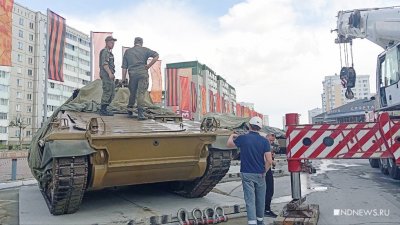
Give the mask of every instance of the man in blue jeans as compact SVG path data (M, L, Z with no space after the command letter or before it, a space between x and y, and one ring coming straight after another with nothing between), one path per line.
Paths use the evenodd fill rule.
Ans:
M237 147L240 148L241 166L240 170L241 174L244 195L244 199L246 204L248 223L250 225L264 225L265 195L266 191L265 174L270 168L272 164L272 157L270 151L270 145L268 141L258 133L262 126L262 119L259 117L252 117L249 122L250 126L250 129L249 133L242 135L232 134L227 141L227 146L231 148Z

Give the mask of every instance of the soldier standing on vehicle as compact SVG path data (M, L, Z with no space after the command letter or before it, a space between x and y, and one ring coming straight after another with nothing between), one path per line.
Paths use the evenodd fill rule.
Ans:
M139 120L143 120L147 119L144 115L144 102L149 83L149 78L148 69L157 61L159 57L158 53L150 49L143 46L143 39L137 36L134 41L134 47L130 48L126 50L123 57L122 68L122 82L126 84L126 73L129 72L129 82L128 86L130 93L129 101L128 105L128 115L132 117L132 112L130 109L132 109L134 105L137 97L138 117ZM148 58L152 58L151 62L147 64Z
M232 134L227 141L227 147L232 148L236 147L240 148L241 160L241 167L240 169L244 195L247 212L248 224L263 225L266 187L265 178L265 172L270 169L272 162L272 157L270 151L270 145L268 141L258 133L262 126L262 119L259 117L254 117L249 120L250 128L249 133L242 135Z
M106 44L105 48L101 50L99 57L100 75L102 82L102 86L103 92L101 100L101 108L99 112L100 116L113 116L113 113L107 110L108 105L112 102L115 92L115 86L114 82L115 76L114 77L115 70L114 57L111 50L114 48L114 42L118 40L111 36L107 36L105 40Z

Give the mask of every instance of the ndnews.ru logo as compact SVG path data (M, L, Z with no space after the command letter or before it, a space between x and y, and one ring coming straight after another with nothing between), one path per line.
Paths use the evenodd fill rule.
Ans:
M334 216L361 216L359 217L368 216L378 217L385 216L390 216L390 210L388 209L334 209L333 212Z

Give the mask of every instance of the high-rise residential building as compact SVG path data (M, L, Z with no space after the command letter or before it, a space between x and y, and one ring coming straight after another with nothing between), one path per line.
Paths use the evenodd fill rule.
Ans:
M323 112L321 108L315 108L311 110L308 110L308 123L311 124L313 123L313 117L314 117L322 113Z
M346 90L342 87L340 77L339 75L335 75L331 76L326 76L323 82L322 81L323 87L323 93L321 94L322 102L322 108L324 113L338 107L355 100L360 99L370 98L371 96L370 90L369 75L357 75L356 83L354 88L352 90L354 94L354 98L350 100L345 97L345 92Z
M8 140L0 140L4 143L18 143L20 136L23 142L29 142L32 136L41 126L45 112L44 107L46 68L46 46L47 24L47 16L40 12L33 11L19 4L14 3L12 18L12 67L8 70L0 66L0 84L8 86L8 115L1 116L1 113L6 110L5 104L2 106L2 97L6 103L7 96L4 92L7 88L0 86L0 138L2 137L2 126L4 122L1 118L7 118L8 122L22 121L24 125L24 129L14 126L8 127ZM66 29L66 42L64 60L64 82L60 82L48 80L48 89L46 117L50 116L55 109L61 105L71 96L74 89L80 88L86 84L91 80L90 71L90 40L88 35L67 26Z
M216 100L214 95L219 94L220 96L224 96L225 102L226 100L226 105L230 105L230 109L232 109L232 106L236 105L236 91L234 87L228 83L227 83L225 79L218 75L210 68L208 66L197 61L190 61L184 62L170 63L166 65L166 69L177 69L177 75L180 76L188 77L190 82L192 82L195 84L197 92L197 108L196 112L191 112L192 118L196 120L200 120L203 115L202 109L203 101L201 93L201 88L205 88L205 100L206 112L210 112L210 108L216 108ZM181 91L181 87L178 87L178 98L182 100ZM213 102L210 101L211 98L215 98ZM231 114L235 111L230 110ZM209 106L214 103L213 107ZM213 96L210 96L212 92Z
M9 117L10 91L10 79L11 69L10 67L0 66L0 144L4 144L3 145L8 143L8 128L10 121L9 122Z
M245 107L247 107L251 110L254 110L254 103L243 102L239 102L239 104Z

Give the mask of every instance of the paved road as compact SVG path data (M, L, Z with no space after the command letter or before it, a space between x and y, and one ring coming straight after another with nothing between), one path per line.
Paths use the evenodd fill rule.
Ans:
M18 188L12 188L14 189L10 189L0 190L0 224L17 224L19 223L18 216Z
M309 177L308 184L306 177L303 177L303 193L307 194L307 203L319 204L321 211L319 225L338 225L351 224L358 225L369 224L380 225L399 224L400 218L400 181L393 180L383 175L376 169L371 168L366 160L350 160L342 161L335 160L331 161L319 161L314 163L319 168L318 173ZM0 224L18 224L18 189L8 189L6 190L0 190ZM290 185L289 176L276 178L276 194L273 203L273 207L277 213L290 198ZM220 184L216 187L225 192L229 192L231 196L241 197L242 193L241 189L240 182L229 182L231 183ZM226 225L235 225L246 224L246 218L233 219L226 223ZM269 217L266 224L273 222Z
M327 191L315 192L309 195L307 199L308 203L316 203L320 205L321 214L320 219L318 224L323 225L360 224L377 224L381 225L392 224L400 224L400 181L392 179L380 173L379 169L374 169L369 166L368 160L335 160L331 161L324 161L319 167L324 168L317 175L313 175L312 180L317 185L328 188Z

